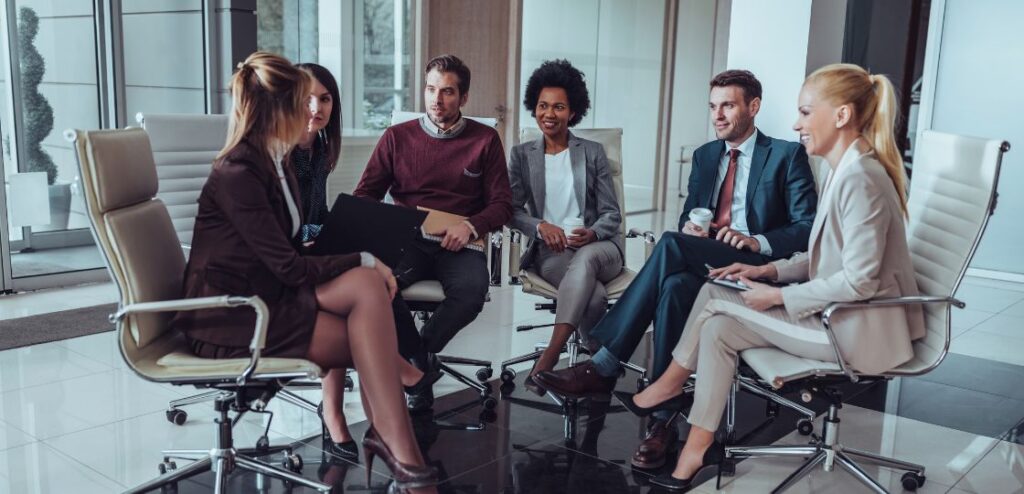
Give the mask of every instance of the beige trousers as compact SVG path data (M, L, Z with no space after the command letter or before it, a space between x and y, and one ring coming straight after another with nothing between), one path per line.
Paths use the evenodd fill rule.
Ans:
M745 305L738 290L708 284L704 285L693 307L702 309L692 311L680 340L673 352L673 357L680 366L697 373L693 406L688 419L690 424L709 431L716 431L722 418L736 370L739 352L749 348L776 347L788 353L817 360L835 362L834 353L818 317L812 316L795 320L781 306L761 312L751 309Z

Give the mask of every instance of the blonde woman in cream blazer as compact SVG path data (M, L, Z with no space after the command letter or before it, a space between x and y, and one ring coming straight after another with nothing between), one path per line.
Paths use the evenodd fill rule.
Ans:
M906 199L901 159L893 138L895 99L890 82L883 76L871 75L856 65L837 64L824 67L809 76L800 94L797 130L808 153L824 157L832 169L822 191L806 252L762 266L736 264L710 271L712 276L740 279L752 288L744 292L707 283L701 291L692 314L673 354L674 362L660 379L636 396L619 395L628 408L643 412L679 394L684 382L695 372L698 376L688 421L693 425L674 471L651 480L654 484L670 489L686 489L697 472L721 461L722 447L713 440L726 402L740 351L757 347L777 347L789 353L822 361L835 361L835 355L818 315L829 303L918 294L905 234ZM865 373L882 373L912 358L912 340L925 336L923 317L919 308L888 307L850 310L837 313L832 324L843 359L854 368ZM753 281L763 279L793 284L781 288Z

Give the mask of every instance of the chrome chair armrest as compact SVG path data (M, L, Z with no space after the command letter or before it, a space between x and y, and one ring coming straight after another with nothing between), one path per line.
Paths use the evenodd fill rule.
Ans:
M489 270L490 286L501 286L502 255L504 235L504 229L498 231L492 232L488 235L489 242L487 247L488 251Z
M508 265L509 285L520 285L521 283L519 276L522 252L523 233L517 229L509 228L509 250Z
M894 298L874 299L852 302L835 302L827 306L820 315L821 320L830 343L833 348L838 365L844 374L853 382L858 382L859 378L845 362L841 354L831 323L832 316L836 311L853 308L905 306L937 303L943 303L955 306L959 308L964 308L966 304L959 300L952 297L922 296L907 296Z
M626 237L627 239L632 238L642 238L644 242L644 259L645 261L650 258L657 240L654 233L651 231L642 231L636 228L632 228L627 232Z
M109 317L110 321L115 324L121 322L128 314L180 311L189 311L246 306L252 307L256 313L256 319L254 331L249 347L252 352L249 364L236 381L238 385L244 385L255 372L262 350L265 346L269 319L269 309L259 296L248 297L225 296L145 302L130 304L121 308Z

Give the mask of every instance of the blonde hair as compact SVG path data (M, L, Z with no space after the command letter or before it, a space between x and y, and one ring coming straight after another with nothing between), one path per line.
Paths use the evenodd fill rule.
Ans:
M885 75L871 74L862 67L852 64L830 64L815 71L805 81L805 85L814 84L822 97L836 106L850 104L854 108L853 117L857 119L854 123L873 149L875 156L885 169L899 196L903 214L907 214L907 200L902 157L896 144L894 131L898 112L898 105L893 85Z
M226 142L217 159L224 157L243 140L247 140L261 151L273 156L275 152L285 152L301 139L306 130L308 119L307 100L313 83L308 73L296 67L284 57L265 52L257 51L248 56L243 62L239 63L230 83L233 105ZM279 145L284 149L271 149Z

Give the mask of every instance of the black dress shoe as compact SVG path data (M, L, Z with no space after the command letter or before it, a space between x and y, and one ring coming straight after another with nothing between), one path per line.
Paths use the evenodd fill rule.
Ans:
M684 479L680 479L675 477L670 473L660 475L650 480L651 484L673 491L683 491L688 490L693 487L693 480L699 476L704 469L714 466L719 466L724 458L724 446L716 441L711 444L705 452L703 457L701 466L697 469L691 477Z
M323 403L318 404L317 413L322 423L322 436L323 448L326 453L339 457L346 460L358 461L359 455L358 447L355 440L351 440L343 442L335 442L330 435L323 418Z
M434 402L434 395L432 389L429 385L413 393L408 393L406 397L408 410L412 413L424 413L432 410Z
M657 411L679 411L692 405L693 401L693 395L684 393L668 399L651 407L641 407L634 402L635 393L619 391L614 391L613 394L624 406L628 410L632 413L640 417L645 417Z

